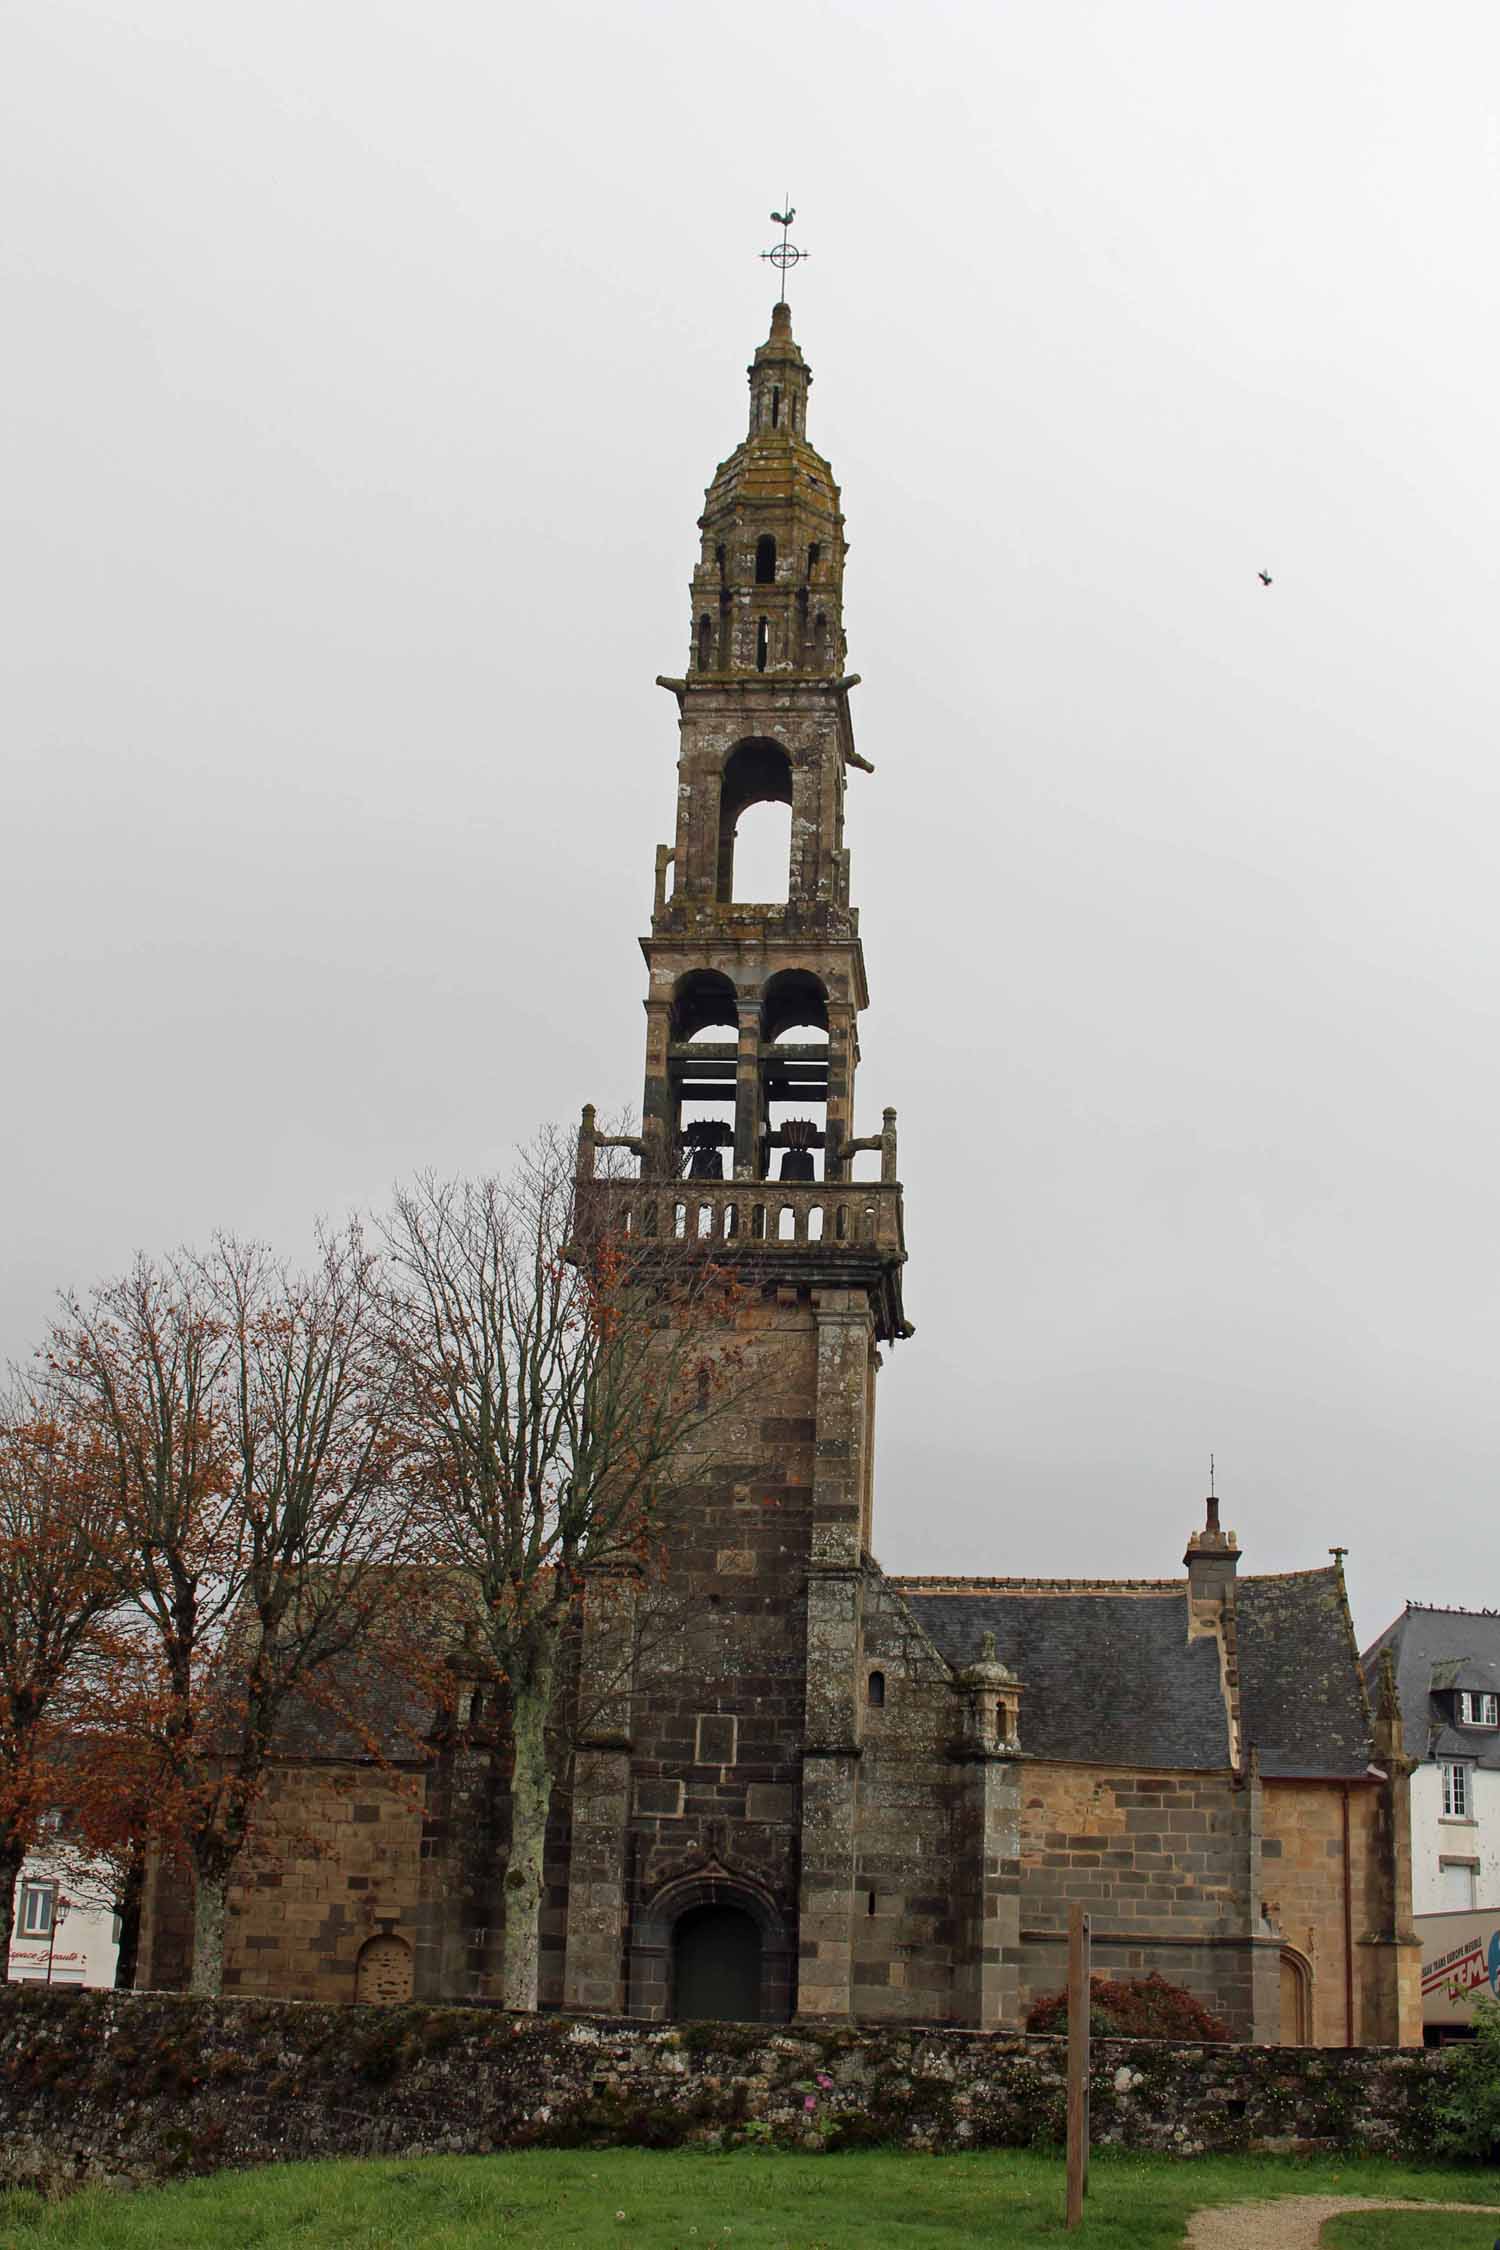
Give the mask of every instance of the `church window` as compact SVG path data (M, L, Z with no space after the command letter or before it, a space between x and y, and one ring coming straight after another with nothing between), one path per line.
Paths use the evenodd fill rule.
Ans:
M877 1910L877 1893L872 1889L868 1894L867 1901L867 1915L873 1919Z
M717 567L721 578L723 578L726 568L726 550L724 544L720 543L716 545L715 556Z
M780 387L773 387L772 398L771 425L773 429L779 427L780 413Z
M886 1700L886 1684L884 1672L878 1669L870 1672L867 1681L867 1703L872 1708L883 1708Z
M1500 1724L1500 1701L1495 1694L1461 1690L1459 1697L1459 1724L1468 1727L1495 1727Z
M706 615L700 618L698 630L698 665L700 670L706 670L710 664L712 640L712 620Z
M1442 1762L1442 1817L1467 1820L1472 1817L1469 1767L1461 1762Z
M774 584L776 579L776 541L773 535L765 534L758 539L756 549L755 580L756 584Z
M756 666L758 671L764 672L767 667L769 648L769 635L768 622L763 616L757 623L756 644Z
M821 561L821 543L813 542L808 546L807 560L809 576Z

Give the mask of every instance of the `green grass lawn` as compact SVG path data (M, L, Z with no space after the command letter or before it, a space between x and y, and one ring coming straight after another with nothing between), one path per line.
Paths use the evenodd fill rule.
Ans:
M649 2250L932 2250L1062 2242L1063 2169L1057 2155L1008 2152L931 2157L897 2151L823 2156L600 2151L275 2166L135 2193L92 2191L50 2206L25 2193L0 2198L2 2250L188 2250L251 2250L260 2245L297 2250L479 2250L479 2246L649 2246ZM1119 2250L1178 2250L1187 2214L1200 2205L1282 2194L1338 2192L1500 2202L1500 2172L1419 2170L1380 2163L1166 2158L1112 2155L1095 2160L1085 2229L1073 2239ZM1453 2213L1427 2234L1349 2236L1359 2244L1469 2245L1471 2222ZM1471 2236L1489 2250L1494 2232Z
M1492 2250L1500 2224L1493 2216L1457 2213L1439 2214L1398 2212L1348 2214L1327 2224L1323 2239L1329 2250Z

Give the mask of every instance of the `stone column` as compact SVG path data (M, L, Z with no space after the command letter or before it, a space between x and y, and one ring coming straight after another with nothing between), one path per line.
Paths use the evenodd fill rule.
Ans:
M959 1826L960 1928L954 1986L957 2020L981 2030L1020 2029L1020 1834L1021 1784L1018 1758L1006 1750L971 1744L964 1748L964 1804Z
M428 2001L464 2001L484 1996L501 1911L493 1891L500 1839L495 1832L494 1740L482 1712L477 1722L470 1717L473 1695L495 1694L494 1686L463 1682L453 1724L428 1772L422 1828L415 1928L414 1997Z
M755 1180L758 1176L762 1108L760 1067L761 1013L759 1000L740 1003L738 1013L738 1040L733 1171L736 1180ZM742 1227L748 1233L748 1221L742 1221Z
M1019 2028L1020 1944L1020 1825L1021 1803L1019 1716L1023 1684L998 1656L994 1634L984 1633L978 1657L958 1675L956 1684L964 1699L962 1730L951 1752L965 1770L964 1801L957 1826L959 1938L954 1977L954 1997L960 2020L982 2029Z
M1246 2039L1257 2044L1277 2044L1281 2029L1280 1960L1281 1942L1266 1923L1262 1910L1264 1885L1263 1868L1264 1796L1257 1751L1252 1746L1245 1772L1231 1800L1235 1831L1234 1899L1240 1934L1248 1943L1245 1980L1235 1979L1243 1994L1239 2008L1227 2010L1235 2029Z
M807 1641L797 2015L802 2018L847 2019L852 2011L853 1916L859 1745L858 1679L862 1633L862 1580L859 1552L872 1317L863 1291L826 1290L817 1297L817 1403L811 1551L807 1589Z
M671 1083L668 1054L670 1035L670 1004L664 999L651 999L646 1002L647 1029L645 1078L643 1104L643 1138L654 1146L655 1160L669 1173L675 1166L677 1150L677 1104Z
M840 1153L852 1131L854 1070L856 1043L854 1010L848 1002L833 1002L829 1007L828 1090L825 1145L825 1178L830 1181L846 1181L850 1174L850 1161Z
M574 1757L563 2005L569 2010L621 2013L625 2008L626 1896L626 1846L631 1780L631 1708L639 1574L629 1567L591 1572L585 1583L580 1671L580 1731Z
M1414 1762L1405 1755L1404 1734L1391 1649L1382 1650L1373 1741L1375 1763L1385 1776L1380 1785L1366 1880L1373 1925L1360 1941L1361 2032L1363 2045L1422 2046L1421 1945L1412 1923L1412 1883L1410 1777Z

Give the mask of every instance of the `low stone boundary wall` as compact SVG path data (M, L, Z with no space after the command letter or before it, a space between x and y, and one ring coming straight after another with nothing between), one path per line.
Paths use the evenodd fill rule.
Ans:
M1027 2145L1059 2140L1064 2126L1065 2040L901 2027L827 2029L704 2024L657 2026L599 2018L518 2018L493 2010L425 2007L358 2008L0 1986L0 2181L135 2180L301 2158L484 2152L526 2146L742 2144L829 2150L889 2143L931 2150ZM1312 2050L1111 2040L1095 2044L1092 2092L1095 2143L1191 2154L1271 2147L1418 2154L1430 2145L1429 2107L1445 2066L1442 2056L1418 2051Z

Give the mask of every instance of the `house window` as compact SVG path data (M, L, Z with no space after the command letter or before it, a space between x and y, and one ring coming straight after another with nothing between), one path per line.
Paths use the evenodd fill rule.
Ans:
M1469 1767L1462 1762L1444 1762L1441 1767L1442 1781L1442 1810L1444 1818L1465 1819L1472 1818Z
M1439 1859L1439 1912L1473 1911L1477 1903L1477 1863L1471 1860Z
M1459 1710L1459 1724L1468 1727L1495 1727L1500 1724L1500 1698L1489 1692L1461 1691L1458 1698Z
M23 1882L20 1907L19 1936L33 1938L45 1938L51 1935L56 1887L49 1882Z

